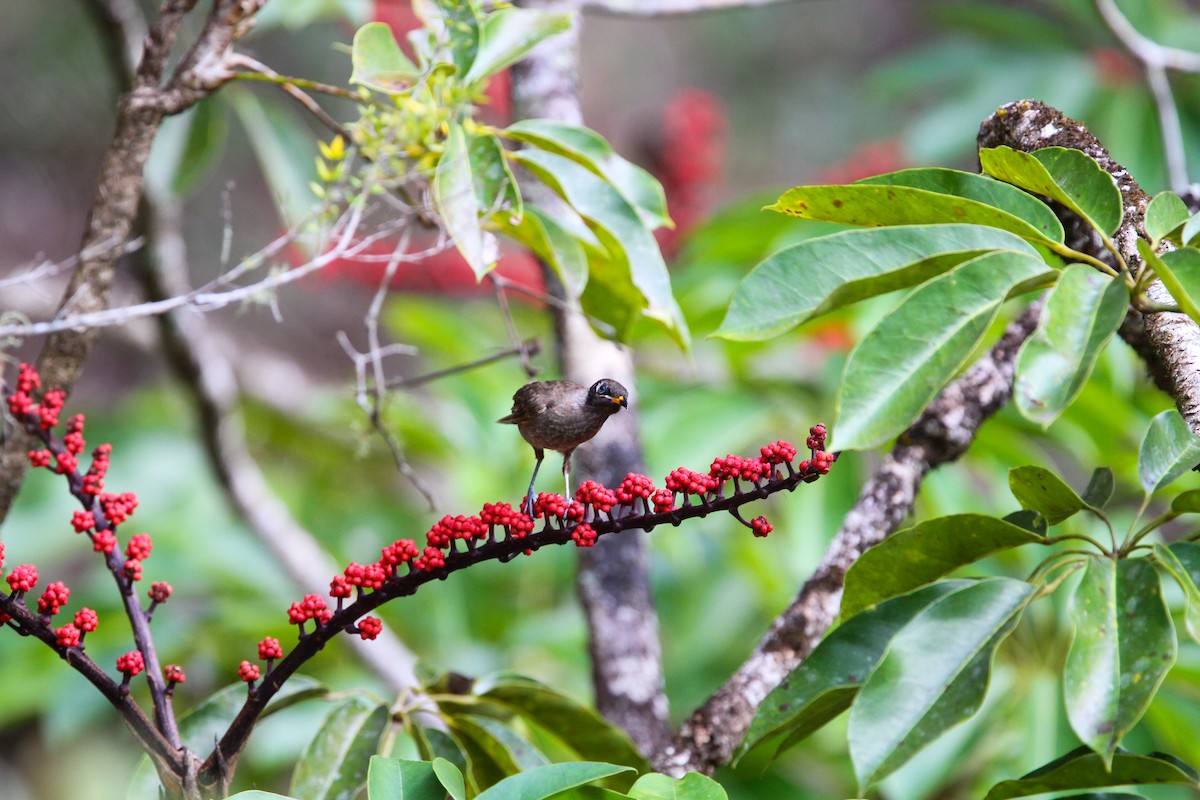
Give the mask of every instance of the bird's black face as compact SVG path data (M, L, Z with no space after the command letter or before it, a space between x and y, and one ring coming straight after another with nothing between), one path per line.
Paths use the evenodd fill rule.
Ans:
M593 406L608 408L615 412L620 407L628 408L628 393L624 386L612 379L600 379L588 389L587 404Z

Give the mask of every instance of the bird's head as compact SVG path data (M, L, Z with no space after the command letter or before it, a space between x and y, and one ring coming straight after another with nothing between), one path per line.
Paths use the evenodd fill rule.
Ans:
M586 403L590 406L595 406L607 409L613 413L623 407L628 408L628 392L623 385L612 379L605 378L598 381L589 388Z

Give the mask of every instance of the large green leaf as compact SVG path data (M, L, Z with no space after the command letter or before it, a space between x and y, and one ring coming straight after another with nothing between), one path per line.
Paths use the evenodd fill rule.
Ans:
M1170 409L1154 416L1140 449L1138 466L1139 476L1145 491L1149 494L1171 483L1200 462L1200 439L1190 430L1178 411Z
M351 800L366 781L370 758L377 753L381 737L390 719L389 708L362 695L350 695L333 708L303 752L293 773L289 793L302 800Z
M999 229L976 225L945 224L941 225L913 225L846 231L801 242L770 255L749 273L732 296L726 316L715 336L742 341L767 339L832 310L881 294L920 284L981 253L1001 249L1017 251L1036 257L1038 253L1020 237Z
M839 390L837 418L832 431L840 448L848 450L874 446L903 431L957 372L981 341L1008 295L1044 284L1048 271L1044 262L1021 252L1002 250L983 254L916 288L857 345L849 357Z
M627 796L635 800L728 800L728 796L723 787L712 779L699 773L691 772L678 779L659 773L651 773L641 776L629 791Z
M1123 210L1120 193L1113 178L1092 158L1079 150L1059 147L1048 147L1029 153L1002 146L979 150L980 163L984 172L1035 194L1043 195L1059 202L1076 213L1094 228L1106 235L1112 235L1120 223Z
M1123 281L1109 277L1086 265L1072 264L1063 270L1047 300L1036 330L1022 347L1017 361L1013 392L1017 407L1025 417L1047 427L1075 400L1092 372L1099 354L1123 321L1129 302L1129 295Z
M1104 508L1111 499L1115 489L1115 480L1113 471L1107 467L1099 467L1094 470L1089 482L1081 496L1082 500L1090 507L1098 510Z
M1063 242L1064 234L1061 222L1047 205L1035 197L1008 184L985 175L944 168L916 168L889 173L858 180L857 184L884 185L897 185L943 193L978 201L1007 212L1029 223L1042 232L1046 239L1057 242Z
M415 761L375 756L370 759L368 774L368 800L445 800L446 792L435 773L432 764L426 761Z
M569 29L571 25L571 15L531 9L503 8L488 14L483 23L477 52L469 69L463 79L464 83L470 84L487 77L517 62L543 40Z
M590 706L579 702L531 679L506 676L476 687L481 698L502 705L515 714L527 718L558 738L585 760L603 759L643 770L649 766L626 734L604 718Z
M1011 469L1009 473L1009 485L1011 491L1022 507L1040 513L1050 525L1054 525L1087 508L1083 500L1064 482L1055 474L1046 468L1034 465L1027 465Z
M901 186L877 186L866 184L802 186L789 190L766 209L801 218L861 226L880 226L925 224L966 223L983 225L1009 231L1025 239L1044 242L1051 241L1042 230L1025 220L1006 211L979 201L924 189Z
M586 222L609 253L615 273L611 278L631 280L644 298L643 314L663 324L681 346L687 348L690 342L687 324L672 293L669 275L657 243L634 209L612 186L573 160L551 152L528 149L515 154L515 158L534 173L572 206ZM611 277L594 271L589 275L589 283L605 283ZM629 334L628 329L617 332L624 337Z
M984 579L950 593L920 612L892 641L885 656L862 687L849 713L849 745L856 776L862 789L887 776L947 730L972 716L984 701L994 649L1014 627L1034 589L1026 582L1003 578Z
M983 800L1005 800L1048 792L1136 785L1177 784L1200 789L1195 772L1186 768L1175 760L1156 755L1140 756L1122 752L1114 754L1110 768L1100 756L1082 747L1037 769L1018 780L1008 780L995 785Z
M515 177L509 165L503 145L497 135L477 133L467 136L467 141L471 170L479 203L485 214L500 214L519 219L523 212L523 200Z
M596 762L572 762L546 765L511 776L477 795L476 800L541 800L562 791L594 782L610 776L634 770L628 767Z
M787 737L777 748L775 756L805 738L850 707L861 686L876 667L894 636L920 612L937 600L952 592L970 585L969 581L945 581L881 603L876 607L850 617L825 637L805 660L762 701L747 732L742 749L744 753L762 742L786 733Z
M1069 721L1077 735L1109 765L1120 741L1144 713L1176 656L1176 639L1170 616L1161 596L1159 577L1147 559L1115 560L1099 555L1091 557L1075 595L1072 613L1076 630L1064 669L1064 693Z
M407 90L420 75L420 70L404 54L396 40L390 25L384 22L370 22L358 29L352 42L352 59L353 69L350 81L381 92L394 94Z
M997 551L1027 544L1045 544L1043 537L1003 520L980 514L959 514L928 520L908 529L899 531L868 550L852 565L846 575L841 610L843 618L848 618L879 602L911 591Z
M480 714L459 714L454 717L452 724L461 735L470 738L498 765L509 775L517 772L548 764L549 760L532 744L520 736L509 726L491 717Z
M1153 197L1146 209L1144 224L1145 230L1155 244L1188 221L1191 213L1182 199L1172 191L1163 191Z
M1200 250L1193 247L1185 247L1157 256L1144 240L1138 240L1138 251L1153 268L1181 309L1185 313L1194 321L1200 320Z
M464 775L454 763L444 758L438 757L431 762L434 773L452 800L466 800L467 793Z
M588 128L546 119L525 119L514 123L504 130L504 134L514 139L571 159L608 181L638 212L645 226L652 229L673 224L668 214L663 186L650 173L618 155L602 136Z
M448 233L452 238L456 247L473 270L477 278L481 278L495 266L499 253L494 235L483 230L480 221L481 208L477 196L466 136L461 125L451 125L443 153L438 162L432 188L434 205Z
M1185 624L1189 634L1195 641L1200 642L1200 546L1193 542L1173 542L1169 546L1158 543L1153 545L1154 552L1159 562L1175 579L1184 591L1187 601L1187 607L1185 613Z
M231 86L222 91L222 95L229 101L246 132L267 182L270 187L283 223L290 228L300 226L310 215L314 206L314 199L309 185L314 177L312 135L306 124L293 110L262 99L240 86ZM292 246L302 246L304 241L297 239Z
M494 229L522 244L555 270L570 297L578 297L586 286L588 278L588 258L584 247L576 237L556 219L541 209L527 204L522 215L514 221L509 214L502 213L493 217L491 223Z
M465 75L472 67L481 48L481 21L475 3L461 0L433 0L433 7L427 6L426 20L438 31L439 38L449 55L459 75Z

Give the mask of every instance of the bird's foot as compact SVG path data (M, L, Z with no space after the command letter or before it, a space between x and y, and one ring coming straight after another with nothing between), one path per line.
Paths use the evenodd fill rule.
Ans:
M535 517L534 510L536 502L536 497L533 491L531 489L525 499L522 505L522 512L532 519Z

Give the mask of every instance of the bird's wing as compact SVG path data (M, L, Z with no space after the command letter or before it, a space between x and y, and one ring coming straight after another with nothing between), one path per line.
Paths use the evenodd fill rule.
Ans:
M532 390L532 385L527 385L518 390L513 397L512 411L509 415L499 419L497 423L514 424L519 424L531 421L544 412L548 406L545 400L538 397L538 393Z

